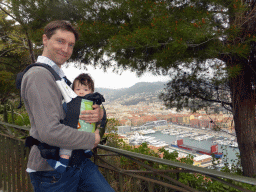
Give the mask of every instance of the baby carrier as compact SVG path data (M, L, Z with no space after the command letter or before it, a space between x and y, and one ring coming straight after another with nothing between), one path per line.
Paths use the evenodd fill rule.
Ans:
M65 78L63 79L48 65L40 63L30 64L23 72L18 73L16 80L16 85L17 89L21 89L21 85L22 79L24 75L31 67L38 66L43 67L50 71L54 77L59 88L62 93L63 98L67 106L66 117L59 122L72 128L77 129L78 122L79 120L81 100L84 99L88 100L93 101L93 104L101 105L105 100L103 96L97 92L85 95L84 97L78 96L72 91L70 87L71 83L68 79ZM50 159L59 160L59 147L51 146L45 143L39 141L31 136L26 138L25 145L30 148L34 145L37 145L40 151L42 157L46 159ZM100 125L100 137L102 138L105 132L106 120L106 112L104 108L104 115ZM20 104L18 108L22 106L21 97L20 100ZM80 150L73 150L74 154ZM102 144L106 141L103 139L100 144Z

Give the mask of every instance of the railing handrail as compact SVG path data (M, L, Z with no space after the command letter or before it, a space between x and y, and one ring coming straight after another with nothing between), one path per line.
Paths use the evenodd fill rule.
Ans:
M12 127L23 130L29 131L30 129L30 127L21 126L7 123L5 122L0 121L0 124L7 126Z
M241 182L253 185L256 185L256 179L254 178L242 176L224 172L219 171L211 169L203 168L178 162L173 161L171 160L163 159L138 153L133 152L120 149L98 144L98 148L123 155L150 161L157 163L173 166L180 168L186 169L192 172L200 173L205 175L217 177L234 180L234 181ZM30 130L30 128L28 127L20 126L7 123L3 122L0 121L0 124L24 130Z
M219 171L211 169L203 168L178 162L173 161L171 160L163 159L138 153L133 152L120 149L112 147L101 145L99 143L98 148L102 149L116 153L126 156L130 156L135 158L139 158L145 160L151 161L157 163L173 166L180 168L186 169L190 171L200 173L206 175L211 175L216 177L220 177L228 179L231 179L236 181L254 185L256 185L256 179L254 178L247 177Z

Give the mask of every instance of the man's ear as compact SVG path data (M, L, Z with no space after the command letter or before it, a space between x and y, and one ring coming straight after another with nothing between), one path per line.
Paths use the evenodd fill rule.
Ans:
M46 35L47 34L43 34L42 41L43 39L43 45L46 46L48 41L48 39Z

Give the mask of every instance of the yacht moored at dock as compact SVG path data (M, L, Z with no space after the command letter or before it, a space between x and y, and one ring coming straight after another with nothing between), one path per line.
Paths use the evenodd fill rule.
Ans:
M183 139L179 139L181 140L178 140L173 144L170 145L174 147L180 148L191 151L195 151L196 153L205 154L209 155L214 154L216 158L221 158L223 154L218 152L218 145L212 145L211 148L210 152L209 150L207 150L203 149L191 146L190 146L183 144Z

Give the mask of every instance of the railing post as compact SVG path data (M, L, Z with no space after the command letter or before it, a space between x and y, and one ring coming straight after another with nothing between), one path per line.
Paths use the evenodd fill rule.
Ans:
M105 173L107 182L111 181L110 180L110 176L109 171L106 167L105 169Z
M7 179L8 177L7 183L8 187L8 191L11 191L11 171L10 166L11 168L10 159L10 154L11 150L10 145L10 139L8 136L7 141L6 145L7 144L6 148L7 152L7 158L6 156L7 164Z
M25 165L26 167L25 160L25 152L24 154L25 150L24 146L21 146L21 162L20 160L21 164L21 178L22 180L21 185L22 189L24 189L26 185L25 184Z
M149 187L148 188L149 192L153 192L154 190L154 183L150 182L151 181L148 181Z
M4 167L3 160L3 143L2 145L3 141L2 142L3 138L0 134L0 144L1 142L0 147L0 162L3 162L1 163L0 164L0 174L1 172L0 177L0 190L3 186L2 184L3 180L3 165Z
M14 108L12 104L10 102L11 109L11 113L12 123L13 125L15 121L14 118Z
M26 183L28 191L33 191L33 187L30 179L29 172L28 174L25 170L26 182ZM28 161L28 157L30 152L29 148L24 146L24 148L26 152L26 156L25 165L24 169L26 170L27 165Z
M93 149L94 159L94 164L96 164L96 166L98 162L97 153L97 147Z
M122 173L119 173L119 182L120 188L120 192L123 192L124 191L123 186L123 177Z
M4 135L3 138L2 143L3 141L2 147L3 145L2 149L3 149L2 153L3 157L2 155L3 159L3 190L5 191L7 188L7 184L6 180L7 176L7 159L6 161L7 156L6 151L7 145L7 141L6 141L7 139Z
M22 191L21 184L21 165L22 167L21 162L21 157L22 159L21 154L21 150L23 150L21 147L21 141L18 141L16 147L15 146L16 150L17 166L17 187L18 191Z
M10 153L10 161L12 170L11 173L11 181L10 179L11 183L12 191L15 191L16 189L16 181L15 183L16 177L15 170L17 167L14 162L15 162L15 152L16 152L15 147L16 143L15 140L11 139L13 140L10 140L10 145L9 150L11 150Z
M137 187L136 178L133 178L133 184L134 188L133 186L134 192L137 192Z
M179 179L179 173L180 172L176 173L176 177L178 181Z
M8 123L8 119L7 106L8 105L4 104L3 114L4 118L4 122Z

